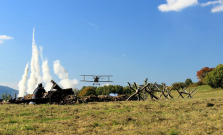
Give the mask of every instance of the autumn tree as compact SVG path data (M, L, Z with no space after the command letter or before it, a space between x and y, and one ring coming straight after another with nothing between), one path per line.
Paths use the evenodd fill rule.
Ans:
M214 68L205 67L200 70L196 72L198 73L196 75L199 80L199 82L203 82L203 80L207 74L213 70Z
M79 91L78 96L80 97L92 95L96 95L96 87L84 87Z

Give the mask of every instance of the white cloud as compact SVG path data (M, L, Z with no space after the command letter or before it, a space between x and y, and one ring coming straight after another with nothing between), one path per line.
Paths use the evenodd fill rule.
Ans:
M14 38L6 35L0 35L0 40L7 40L12 39Z
M223 0L216 0L214 1L209 1L205 3L202 3L201 6L203 6L214 5L214 6L211 11L213 13L219 12L223 12Z
M158 9L163 12L174 11L179 11L185 8L198 4L198 0L166 0L167 2L166 4L162 4L158 6Z
M206 6L220 3L220 0L216 1L209 1L205 3L202 3L201 6Z
M99 28L99 26L91 22L87 22L87 24L97 29Z
M221 12L223 11L223 4L220 5L213 8L212 9L211 11L212 13Z
M14 38L6 35L0 35L0 43L1 45L4 41L5 40L9 40Z

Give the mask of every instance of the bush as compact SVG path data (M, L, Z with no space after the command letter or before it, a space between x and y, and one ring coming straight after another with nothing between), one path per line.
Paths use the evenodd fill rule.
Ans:
M186 87L185 83L181 82L177 82L179 83L173 83L172 86L172 90L177 90L182 89Z
M198 86L197 83L193 83L188 86L189 87L194 87Z
M204 79L205 83L212 87L213 88L219 88L219 87L223 88L223 64L219 64L215 69L208 73Z
M201 81L198 81L197 84L197 86L200 86L205 84Z

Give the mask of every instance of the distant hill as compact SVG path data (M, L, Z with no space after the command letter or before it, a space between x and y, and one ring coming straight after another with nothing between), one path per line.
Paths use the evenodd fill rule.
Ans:
M0 84L0 97L1 99L1 95L7 93L7 94L11 94L12 97L14 97L15 93L18 94L18 90L16 90L7 86L1 86Z

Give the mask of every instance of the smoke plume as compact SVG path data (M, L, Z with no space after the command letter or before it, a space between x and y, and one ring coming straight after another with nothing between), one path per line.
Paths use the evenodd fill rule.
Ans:
M52 85L51 80L52 80L52 76L50 74L50 70L48 64L48 60L43 58L43 52L42 54L43 48L41 47L40 46L39 51L35 42L35 38L34 33L35 35L35 29L33 29L32 49L32 54L30 66L30 78L28 79L28 83L26 84L28 76L29 68L28 69L29 64L27 64L25 70L24 75L23 75L21 80L18 85L19 89L19 97L23 97L26 93L31 94L33 94L33 92L38 84L40 83L44 83L45 85L45 90L48 91L51 89ZM70 81L68 72L60 65L60 61L59 60L55 60L57 61L54 61L54 71L56 75L58 75L61 80L59 83L63 88L74 88L74 86L78 84L78 81L74 79L75 80L71 80ZM42 63L43 64L40 69L39 57L41 57ZM41 68L43 68L42 69L42 77L41 75ZM39 52L40 49L40 54Z
M46 83L45 90L48 91L51 89L52 85L51 81L52 79L51 75L50 74L50 70L48 64L48 60L44 60L42 64L42 67L43 81Z
M33 53L34 61L35 74L37 79L37 84L42 83L42 78L40 72L39 56L39 53L37 45L35 44L35 40L34 36L35 28L33 31L33 41L32 48L33 52L31 53Z
M72 80L69 79L69 75L68 73L63 66L62 67L59 60L55 60L57 61L54 61L54 66L53 64L54 68L54 73L62 80L58 83L64 88L74 88L76 84L77 86L78 82L76 79Z
M23 76L22 74L22 79L20 81L18 85L19 91L18 97L24 97L26 93L26 88L27 90L26 84L28 77L29 68L28 67L29 64L26 64L25 70Z
M38 48L35 43L34 32L35 34L35 29L33 29L33 35L32 50L31 66L30 64L31 68L31 70L30 77L28 81L28 87L27 92L28 94L32 94L37 84L42 82L42 79L40 73L39 59L39 55Z
M39 47L40 53L40 57L42 61L42 76L43 74L42 79L43 83L44 81L45 86L45 90L48 91L50 90L53 84L51 83L52 77L50 74L50 69L48 65L48 61L46 57L44 60L43 53L43 47L41 46Z

